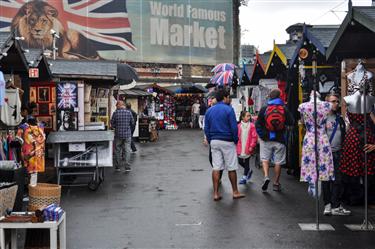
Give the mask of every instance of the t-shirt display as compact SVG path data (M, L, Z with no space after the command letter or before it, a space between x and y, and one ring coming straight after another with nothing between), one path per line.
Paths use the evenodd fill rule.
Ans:
M17 126L21 123L22 119L21 113L21 102L20 98L19 91L18 89L5 89L5 96L4 105L1 106L1 120L5 125L13 127Z

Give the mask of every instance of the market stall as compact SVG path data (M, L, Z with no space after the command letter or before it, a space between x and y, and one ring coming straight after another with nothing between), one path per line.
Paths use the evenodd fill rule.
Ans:
M179 128L189 128L193 127L192 118L192 108L193 104L198 103L202 106L204 104L203 100L204 94L207 90L199 85L194 84L190 83L176 85L167 88L175 93L175 102L176 118L176 122Z
M138 138L140 135L140 124L139 119L143 119L147 116L144 113L145 108L147 108L148 103L152 102L152 94L139 88L135 87L128 89L119 85L112 88L115 99L120 99L126 102L126 103L130 103L133 111L137 113L137 120L135 120L136 124L135 130L133 136L134 138ZM142 124L144 124L144 121L142 120Z
M116 99L113 95L113 91L112 87L117 84L129 84L137 78L133 71L128 65L102 61L76 61L56 60L51 67L52 73L60 79L55 85L54 89L50 88L45 90L46 93L55 97L46 97L46 99L51 99L55 100L56 124L54 131L50 133L47 140L48 144L53 145L53 152L54 164L57 169L58 177L58 184L67 185L62 177L71 175L82 176L87 175L91 176L88 186L93 190L97 189L100 184L104 179L104 167L112 167L112 145L114 138L113 131L108 131L110 123L110 115L115 109ZM37 94L39 102L43 97L39 92L44 90L43 86L38 87ZM68 185L83 185L80 183L71 183Z
M153 95L154 99L152 101L148 102L144 112L148 117L156 119L158 122L158 127L161 129L173 130L178 128L177 127L175 116L175 100L174 93L166 88L162 87L157 84L153 84L149 85L138 86L142 89Z

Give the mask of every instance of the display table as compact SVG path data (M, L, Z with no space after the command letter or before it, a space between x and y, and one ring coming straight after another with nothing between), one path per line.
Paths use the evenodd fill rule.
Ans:
M92 180L87 184L91 190L96 190L104 179L104 167L113 167L113 149L114 131L66 131L64 132L54 132L50 133L47 139L47 143L53 144L54 156L54 164L57 169L57 184L65 186L66 184L60 184L61 177L71 175L92 175ZM84 184L71 184L68 186L81 186Z
M59 249L66 249L66 227L65 212L58 222L50 222L36 223L26 222L28 223L22 222L9 222L11 223L0 222L0 245L1 249L5 249L5 229L11 229L11 249L17 249L17 229L50 229L50 249L57 249L57 233L59 230Z

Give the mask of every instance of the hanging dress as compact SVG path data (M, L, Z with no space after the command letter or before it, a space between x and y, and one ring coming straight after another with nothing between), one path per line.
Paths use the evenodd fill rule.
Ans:
M304 182L314 183L317 177L316 170L315 144L314 115L313 117L314 109L314 104L312 101L303 103L298 107L298 111L301 113L301 117L305 124L306 129L306 133L303 140L301 164L301 176L300 180ZM317 128L318 136L319 180L322 181L327 181L334 180L334 168L331 148L325 126L328 115L331 109L330 103L326 102L319 102L317 104Z
M350 126L348 132L346 133L345 140L343 145L342 152L341 161L339 170L345 174L351 176L361 176L365 175L364 154L363 147L364 149L364 115L362 114L352 113L348 112L347 114L350 122ZM367 153L368 175L375 175L375 153ZM371 129L370 120L371 122L370 114L367 114L367 126L366 130L367 136L367 144L375 144L375 137Z
M22 147L22 152L23 162L29 173L36 172L44 172L45 168L45 136L44 131L42 126L36 125L30 125L26 123L20 126L17 133L17 138L21 141Z

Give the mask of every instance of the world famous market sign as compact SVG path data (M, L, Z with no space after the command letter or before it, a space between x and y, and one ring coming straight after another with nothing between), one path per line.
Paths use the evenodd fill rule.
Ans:
M14 32L17 36L24 37L23 44L24 48L42 48L52 50L55 38L57 50L57 56L66 59L101 59L145 62L212 65L224 61L230 61L233 56L233 36L232 1L228 0L203 1L197 0L69 0L0 0L0 32Z

